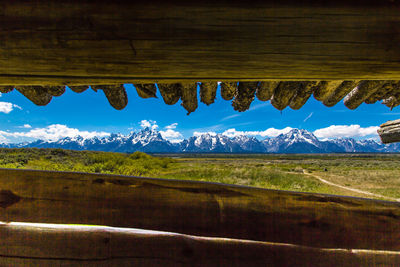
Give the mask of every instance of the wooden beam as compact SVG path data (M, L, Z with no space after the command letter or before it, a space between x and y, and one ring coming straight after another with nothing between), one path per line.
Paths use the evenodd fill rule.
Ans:
M389 143L400 142L400 119L398 120L389 121L381 125L380 124L380 129L378 129L378 133L381 139L382 143L386 144Z
M152 231L139 229L85 226L81 226L20 223L0 224L0 234L2 238L0 249L0 265L5 266L189 266L325 266L400 266L400 252L392 251L357 250L313 248L288 244L261 242L234 239L202 237L166 232Z
M200 236L219 237L283 243L323 248L366 249L400 251L400 203L366 199L318 194L301 193L198 182L79 173L35 171L8 169L0 169L0 221L104 225L118 227L130 227L173 232Z
M0 85L70 85L140 83L147 83L163 81L180 82L230 80L242 81L283 80L400 80L400 51L397 45L400 41L400 2L386 0L350 1L279 1L271 0L246 2L221 0L187 1L174 0L166 1L102 1L76 0L64 1L38 0L34 1L17 0L0 2Z

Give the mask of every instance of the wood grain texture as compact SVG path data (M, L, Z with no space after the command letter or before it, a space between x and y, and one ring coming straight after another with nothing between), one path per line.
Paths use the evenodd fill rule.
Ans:
M84 226L14 223L0 224L0 234L2 238L2 245L0 249L0 264L10 266L189 266L312 266L395 266L400 264L400 252L388 251L329 249L315 248L286 244L233 239L202 237L166 232L142 230L142 229Z
M381 139L382 143L386 144L389 143L400 142L400 118L399 120L395 120L386 122L387 123L382 124L378 130L378 133Z
M0 84L11 85L79 85L96 84L147 83L170 79L175 82L230 80L251 81L261 81L270 79L291 80L350 80L373 79L400 80L400 51L397 45L400 40L400 1L275 1L271 0L246 2L217 0L195 1L94 1L84 0L58 1L42 0L32 1L16 0L0 2Z
M92 174L0 169L0 201L2 205L0 221L83 224L102 225L121 227L130 227L212 237L221 237L283 243L322 248L368 249L400 251L400 203L357 198L261 189L209 183Z

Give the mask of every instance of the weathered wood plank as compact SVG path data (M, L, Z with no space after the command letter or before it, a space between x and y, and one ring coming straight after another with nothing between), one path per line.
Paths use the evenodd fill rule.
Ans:
M233 238L284 243L327 248L374 249L400 251L400 203L318 194L300 193L188 181L181 181L80 173L53 172L0 169L0 221L83 224L105 225L119 227L131 227L174 232L201 236Z
M139 266L195 266L398 266L400 262L400 252L388 251L330 249L314 248L287 244L251 241L247 240L227 239L193 236L167 232L151 231L139 229L86 226L80 226L21 223L10 223L0 225L0 234L2 238L2 246L0 246L0 264L10 266Z
M161 79L204 81L231 79L243 81L254 79L258 81L269 79L292 80L354 80L377 79L400 80L400 52L396 44L400 41L399 28L400 20L399 13L400 3L396 1L377 0L363 1L277 1L271 0L246 2L217 0L195 1L91 1L87 0L57 1L44 0L30 1L3 1L0 5L0 84L17 85L119 84L129 82L146 83L155 82Z
M400 252L388 251L329 249L315 248L278 243L261 242L233 239L225 239L184 235L175 233L126 228L37 224L10 223L0 225L0 234L2 238L2 246L0 246L0 264L10 266L134 266L188 266L251 266L398 266L400 262Z
M349 108L350 109L355 109L360 105L373 94L378 91L379 91L386 82L387 81L361 81L344 99L343 101L345 106Z
M380 129L378 129L378 133L381 139L382 143L386 144L389 143L400 142L400 119L398 120L389 121L381 125L380 124Z

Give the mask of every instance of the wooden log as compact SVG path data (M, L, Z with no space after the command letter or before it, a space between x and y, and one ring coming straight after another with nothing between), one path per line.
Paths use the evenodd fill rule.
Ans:
M33 1L16 0L1 2L0 37L0 85L50 85L121 84L129 82L149 83L170 79L174 82L208 81L222 79L251 80L256 81L269 80L336 80L377 79L400 80L400 52L396 45L400 40L398 25L400 20L398 13L400 5L398 1L381 0L317 1L270 0L246 2L221 0L189 1L172 0L168 1L151 0L147 1L106 1L74 0L55 3L50 0L39 0Z
M232 238L283 243L322 248L366 249L400 251L400 203L349 197L261 189L208 183L93 174L0 169L0 201L3 207L0 214L0 221L105 225L117 227L130 227L164 231L203 236Z
M290 101L290 104L289 104L292 109L297 110L301 108L308 100L317 87L318 89L319 82L315 81L304 81L306 82L302 82L298 85L300 85L297 89L296 93Z
M35 104L40 106L44 106L51 102L52 97L49 93L46 87L38 86L21 86L15 89L18 91Z
M188 115L196 110L198 106L197 91L197 83L189 83L185 84L181 84L181 91L182 93L181 97L182 101L181 105L185 108L188 113L186 114Z
M14 86L0 86L0 93L8 93L14 90Z
M321 81L318 85L313 94L315 99L321 101L323 101L331 95L334 91L342 82L343 81L338 80L336 81Z
M88 88L89 90L89 86L69 86L69 87L73 92L77 93L81 93L87 90Z
M0 234L2 238L2 245L0 249L0 264L4 266L126 266L188 266L323 266L395 266L400 264L400 252L392 251L356 250L314 248L280 243L259 242L246 240L213 238L178 234L176 233L127 228L118 228L95 226L41 224L23 223L3 223L0 227Z
M128 99L127 94L123 85L99 85L95 86L91 86L95 91L99 90L99 89L103 91L105 95L111 106L118 110L123 110L121 109L125 108L128 103Z
M280 82L276 89L275 89L271 100L271 104L276 108L279 110L282 110L286 108L290 103L292 99L296 94L297 90L301 84L301 82L286 81L284 82Z
M47 86L48 93L53 96L60 96L65 93L65 88L66 90L65 86L49 86L48 88Z
M344 101L344 105L350 109L355 109L360 105L370 96L375 92L379 90L385 83L385 81L362 81L345 97Z
M197 109L198 105L197 96L197 84L195 83L187 83L179 85L181 86L182 97L181 95L182 102L181 104L188 113L186 114L188 115Z
M164 84L161 83L157 84L162 97L163 97L164 102L169 105L172 105L178 102L181 96L182 92L181 84Z
M323 100L323 104L326 106L331 107L335 105L340 101L356 87L357 87L360 82L361 81L343 81L332 93Z
M258 85L258 82L238 82L237 92L233 101L232 100L232 105L234 109L235 110L241 112L248 110L250 106L254 99L255 93L257 89Z
M221 85L221 97L225 100L232 100L237 93L238 82L222 82Z
M381 139L382 143L386 144L389 143L400 142L400 119L398 120L389 121L381 125L380 124L380 129L378 129L378 133Z
M216 82L202 82L200 85L200 94L201 102L207 105L214 103L216 95L216 92L218 87L218 83Z
M395 95L397 96L391 96L383 100L382 103L383 104L392 109L395 107L400 105L400 94Z
M266 101L270 100L273 94L274 90L275 90L279 83L279 81L262 81L264 82L260 82L258 87L256 93L257 98L261 101Z
M376 94L380 93L380 95L378 96L375 95L375 97L378 97L379 101L381 99L383 99L382 104L383 104L392 109L395 107L400 105L400 81L399 83L398 81L391 84L385 88L383 89L388 89L389 86L389 90L384 96L384 92L377 92ZM382 94L382 98L381 96Z
M151 84L134 84L134 88L135 87L138 94L141 98L156 98L157 89L155 84L149 83Z
M379 90L375 92L365 100L365 103L369 104L373 104L378 101L389 97L395 93L395 91L400 91L400 82L396 81L386 81L386 82Z

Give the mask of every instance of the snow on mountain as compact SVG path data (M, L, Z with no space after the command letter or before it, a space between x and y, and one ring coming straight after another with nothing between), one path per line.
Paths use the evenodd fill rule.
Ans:
M244 151L255 153L262 153L267 152L267 150L263 143L254 137L250 137L243 135L235 137L231 140L235 143Z
M296 129L292 129L292 130L285 134L281 134L275 138L269 139L267 143L263 143L267 145L266 146L268 152L282 153L321 153L325 152L321 143L312 133L305 130Z
M129 135L115 134L101 138L97 137L89 138L85 138L81 136L63 138L56 141L52 141L38 140L30 143L10 144L0 144L0 147L27 147L50 148L60 148L78 150L90 150L120 152L131 152L138 151L159 153L164 152L170 153L183 152L203 153L207 152L218 153L332 153L355 152L400 152L400 143L395 144L385 145L372 139L362 140L357 140L350 138L341 138L330 140L320 141L309 131L298 129L293 129L289 132L278 136L274 138L267 138L263 140L259 140L254 137L242 135L231 138L221 134L207 133L200 134L186 139L179 143L173 143L163 138L160 132L150 128L146 128L136 133L132 131Z
M226 152L226 153L230 152L234 152L238 153L243 151L238 144L228 137L221 134L215 134L206 133L199 135L190 137L189 139L183 140L180 144L180 152L210 152L221 153Z

